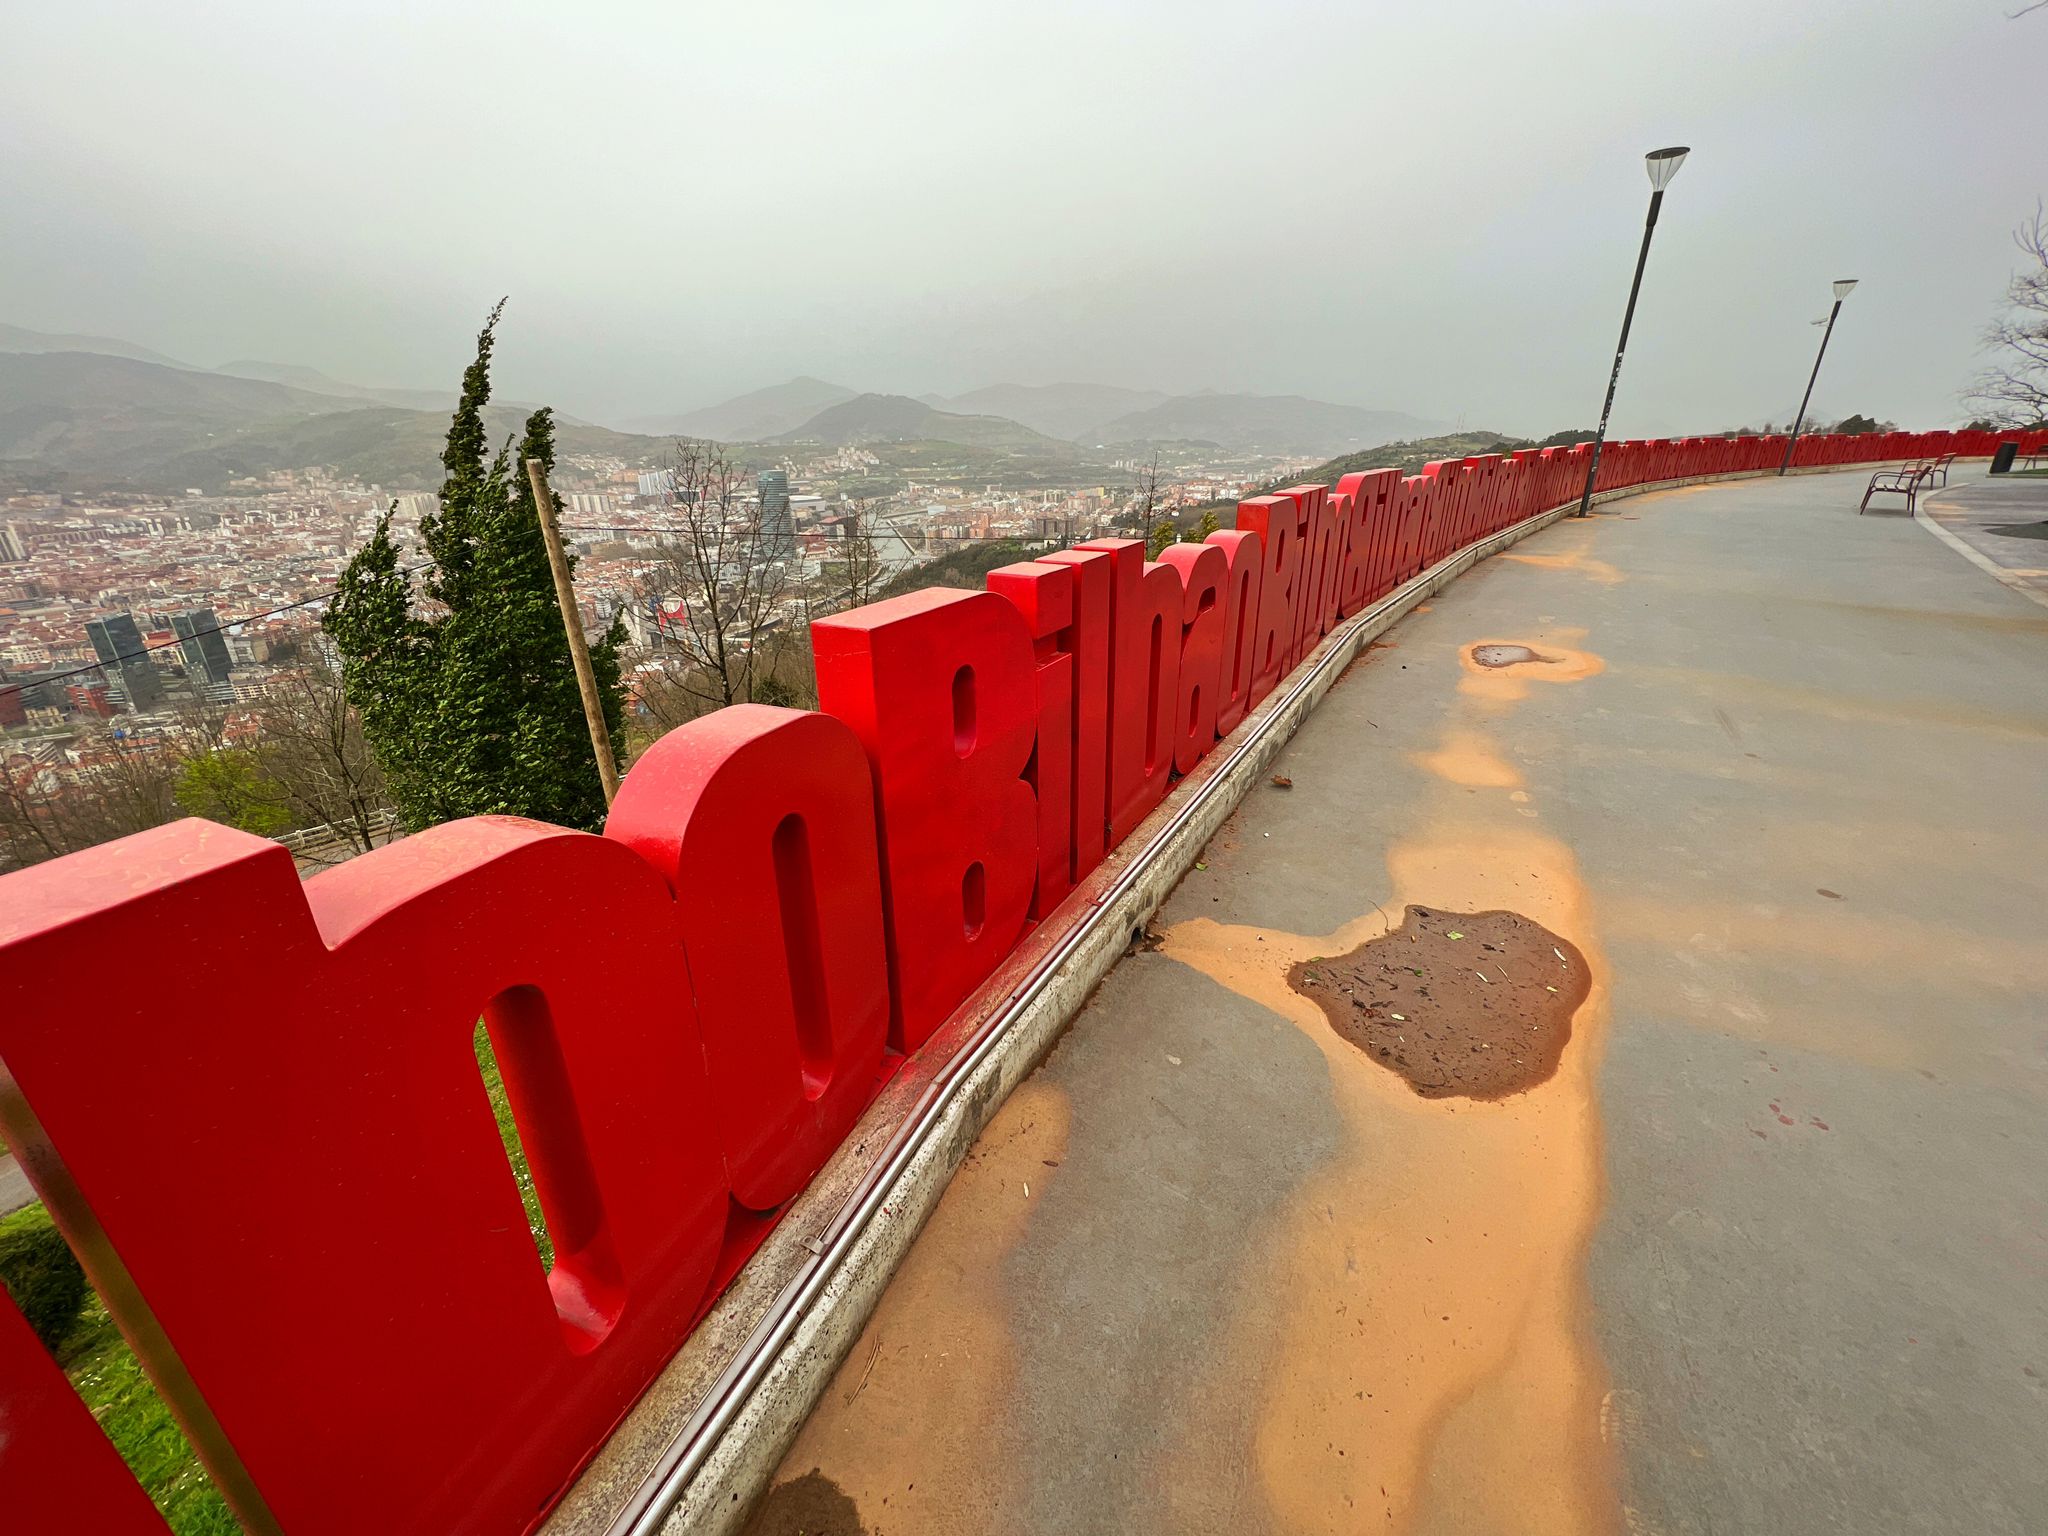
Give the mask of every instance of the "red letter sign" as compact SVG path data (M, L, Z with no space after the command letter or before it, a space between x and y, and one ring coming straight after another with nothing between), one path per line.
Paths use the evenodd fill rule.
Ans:
M929 589L816 622L812 629L821 707L852 725L871 763L880 830L889 939L894 1045L905 1052L917 1048L1008 952L1023 926L1035 881L1036 805L1024 778L1037 728L1031 639L1016 608L995 594Z
M16 1004L0 1016L0 1059L176 1353L144 1361L162 1378L182 1362L282 1527L296 1534L520 1529L532 1522L675 1349L713 1273L728 1204L671 898L656 871L617 842L512 818L482 817L415 834L300 885L290 854L278 844L200 821L178 822L0 880L0 936ZM472 1049L479 1014L485 1014L556 1254L543 1273ZM137 984L105 989L81 1020L74 988L115 954ZM90 1263L100 1248L67 1229Z
M675 986L694 987L733 1196L749 1209L770 1210L797 1193L850 1129L873 1092L887 1034L888 996L872 794L861 744L844 724L828 715L739 703L680 726L653 744L633 765L606 820L606 836L623 842L659 870L675 892L688 961Z

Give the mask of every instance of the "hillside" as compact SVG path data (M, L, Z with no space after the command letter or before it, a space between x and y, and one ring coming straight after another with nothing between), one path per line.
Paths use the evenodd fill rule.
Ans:
M187 368L191 366L138 345L117 339L75 334L44 333L0 322L0 353L32 354L62 352L77 352L122 357L174 368Z
M414 410L452 411L457 398L455 391L375 387L358 385L339 380L311 367L258 360L237 360L219 365L213 372L229 376L267 381L338 398L359 400Z
M724 402L679 415L649 416L628 421L625 425L636 432L738 443L755 442L773 438L800 427L827 408L856 397L857 391L808 376L747 393Z
M841 445L877 442L947 442L972 447L1006 447L1054 453L1071 452L1069 446L1010 419L997 416L966 415L937 410L920 400L898 395L864 394L826 408L799 427L778 435L776 441Z
M155 482L167 487L194 486L216 490L232 480L278 470L323 465L362 482L393 488L433 488L442 478L441 456L449 426L449 413L412 411L376 406L325 415L298 423L266 423L175 457L155 470ZM626 434L558 418L557 451L564 457L584 454L622 458L630 463L658 463L671 447L667 439ZM496 445L518 437L529 412L524 406L491 406L484 413L491 441Z
M1169 397L1157 392L1090 384L1058 384L1039 386L996 384L953 397L923 396L924 401L943 411L961 414L995 415L1009 418L1047 436L1072 440L1088 434L1103 423L1168 403Z
M879 600L933 587L951 587L978 590L984 586L987 573L1001 566L1034 559L1046 548L1043 544L1014 540L993 540L950 551L936 559L901 572L886 584L878 595Z
M123 476L141 473L204 442L266 422L292 423L351 408L351 402L264 381L238 379L114 356L72 352L0 354L0 461L21 461L69 473Z
M276 383L162 366L107 354L0 354L0 478L73 488L222 489L232 478L321 464L368 483L423 488L438 484L448 413L410 410L318 394ZM636 461L659 459L667 442L564 421L557 436L563 454L605 454ZM492 408L487 417L495 439L515 435L527 411L511 405Z
M1496 453L1507 454L1532 445L1529 441L1486 431L1471 431L1433 436L1382 445L1336 457L1303 474L1299 483L1331 483L1344 474L1375 469L1398 468L1405 474L1416 474L1429 462Z
M1331 453L1362 448L1430 432L1437 425L1398 411L1371 410L1291 395L1202 394L1174 398L1147 409L1128 413L1099 425L1084 440L1102 444L1178 440L1211 442L1230 450L1261 449L1278 453Z
M1405 475L1418 473L1428 463L1492 453L1507 454L1524 448L1590 440L1591 432L1567 431L1536 442L1487 431L1473 431L1437 435L1388 444L1335 457L1311 469L1259 488L1262 493L1297 484L1331 484L1344 474L1377 469L1396 468ZM1174 520L1183 533L1198 525L1205 513L1214 511L1224 527L1234 526L1236 501L1216 501L1181 510Z

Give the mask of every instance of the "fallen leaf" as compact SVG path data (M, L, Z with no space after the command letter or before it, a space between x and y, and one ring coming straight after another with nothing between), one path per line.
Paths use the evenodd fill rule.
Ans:
M1460 931L1453 930L1449 932L1448 937L1452 940L1462 940L1464 934Z
M1397 1013L1394 1013L1389 1016L1395 1020L1405 1022L1405 1016Z
M1030 1196L1030 1189L1027 1181L1023 1185L1023 1196L1028 1199Z
M1294 786L1291 777L1283 775L1274 775L1271 780L1275 788L1290 789Z
M1177 1056L1168 1054L1166 1058L1171 1065L1178 1066L1182 1065L1182 1059Z
M1197 860L1193 868L1199 871L1205 871L1208 867L1206 862Z

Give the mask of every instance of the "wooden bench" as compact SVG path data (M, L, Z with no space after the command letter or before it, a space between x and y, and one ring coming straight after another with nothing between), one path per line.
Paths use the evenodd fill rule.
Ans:
M1879 494L1898 494L1904 496L1909 514L1916 511L1917 495L1932 479L1937 471L1932 461L1914 461L1897 468L1881 470L1872 475L1858 510L1860 515L1866 510L1872 497Z

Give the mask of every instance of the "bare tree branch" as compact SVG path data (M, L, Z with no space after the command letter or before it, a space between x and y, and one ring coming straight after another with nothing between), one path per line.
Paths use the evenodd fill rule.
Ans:
M635 685L641 706L663 730L710 710L739 702L796 702L808 691L800 632L805 609L799 589L800 555L764 524L763 506L721 444L678 439L672 451L664 497L674 533L664 537L641 588L636 616L644 638L635 663Z
M2007 286L2006 312L1994 320L1984 332L1984 346L1993 353L1996 361L1973 381L1964 398L1984 410L1991 419L2006 427L2030 427L2048 420L2048 212L2038 200L2032 217L2014 230L2014 239L2024 261Z

